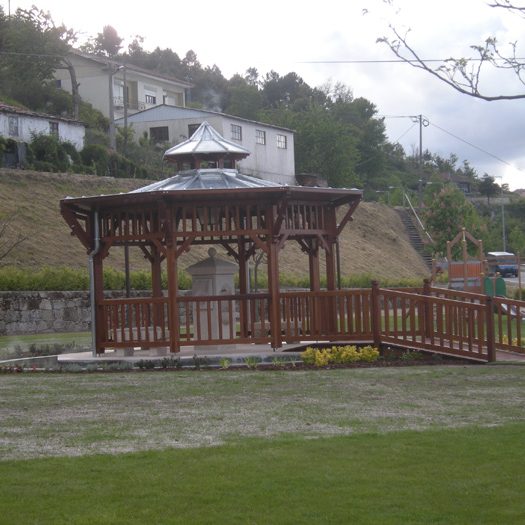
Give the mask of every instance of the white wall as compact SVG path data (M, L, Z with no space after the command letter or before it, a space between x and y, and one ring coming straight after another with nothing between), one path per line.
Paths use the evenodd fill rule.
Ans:
M56 120L51 117L49 118L33 116L0 113L0 135L19 141L28 142L32 141L32 134L50 134L50 122L58 122L59 140L71 142L77 150L83 149L84 145L85 128L83 124ZM18 117L18 136L9 136L9 116Z
M174 108L165 106L133 115L128 120L128 124L135 130L135 140L145 132L149 133L150 127L168 127L170 145L174 145L188 139L188 125L201 123L205 120L219 133L226 139L236 143L249 150L251 155L237 163L241 173L283 184L295 185L294 135L292 131L259 123L227 116L220 114L185 108ZM233 140L231 135L231 123L242 127L242 141ZM256 144L256 129L264 130L266 134L266 145ZM287 149L277 149L277 134L285 135L287 139ZM124 122L120 120L115 124L122 126Z

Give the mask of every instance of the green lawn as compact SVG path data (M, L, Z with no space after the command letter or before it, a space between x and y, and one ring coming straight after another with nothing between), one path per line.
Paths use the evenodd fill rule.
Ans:
M2 523L77 524L143 524L147 523L214 524L292 524L307 523L432 524L516 524L525 522L523 495L525 487L524 423L501 427L417 432L412 431L307 440L295 437L272 440L245 439L225 446L200 449L159 451L121 455L6 462L0 465L0 506Z
M56 345L63 347L67 345L72 347L71 351L88 350L91 346L91 332L73 332L71 333L56 333L29 335L0 336L0 359L8 359L17 357L19 354L30 355L31 348L50 348Z
M234 523L275 524L286 523L455 524L524 524L525 456L523 449L525 430L525 365L483 365L267 372L259 371L201 371L70 374L25 373L0 376L0 524Z

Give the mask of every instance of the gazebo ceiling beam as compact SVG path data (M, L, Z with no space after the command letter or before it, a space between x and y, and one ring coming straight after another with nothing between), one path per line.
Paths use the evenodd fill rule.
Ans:
M226 242L221 241L219 244L223 246L229 255L233 257L238 263L239 259L239 254Z
M87 250L92 250L92 245L90 237L82 226L79 221L76 213L72 209L65 205L61 205L61 213L71 230L71 235L77 237Z
M257 247L258 248L264 251L264 253L268 254L268 243L259 238L259 236L254 234L250 234L249 236Z
M338 237L341 233L343 229L348 222L353 220L352 216L359 203L359 200L357 200L349 204L348 209L345 214L342 220L337 226L336 234Z
M286 210L288 206L289 202L288 198L283 198L277 207L277 214L273 230L274 235L279 235L280 231L285 218Z
M177 244L177 248L175 252L176 258L180 257L184 252L188 252L192 243L193 239L191 237L187 237L184 241L179 244L178 242Z

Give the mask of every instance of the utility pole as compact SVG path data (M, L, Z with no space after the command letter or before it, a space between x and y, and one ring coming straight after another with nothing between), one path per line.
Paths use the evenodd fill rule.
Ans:
M123 89L124 123L124 138L123 149L123 153L125 156L127 151L128 135L128 96L127 77L126 73L127 69L124 63L123 72Z
M419 123L419 157L418 162L420 174L418 185L419 208L422 206L422 195L423 173L423 127L427 127L429 124L429 120L423 117L421 114L410 117L413 123Z
M507 248L506 238L505 217L504 201L503 190L503 177L504 176L500 175L495 177L500 178L501 183L500 188L501 211L502 233L502 240L503 252L506 252Z
M429 127L429 120L425 118L422 114L418 114L420 115L410 116L411 120L415 123L419 123L419 166L422 170L423 158L423 127Z
M110 148L116 151L116 135L114 117L114 106L113 83L113 77L119 70L123 69L123 66L117 66L115 70L109 62L107 63L109 84L108 83L109 91L109 134Z
M422 204L422 194L423 174L423 128L429 126L429 120L421 114L417 115L387 115L382 118L410 118L413 123L419 124L419 142L418 161L418 165L420 173L418 187L418 192L419 206L423 205Z

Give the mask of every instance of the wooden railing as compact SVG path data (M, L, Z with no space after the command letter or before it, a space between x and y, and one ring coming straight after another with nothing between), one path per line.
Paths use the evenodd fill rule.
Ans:
M281 300L281 329L283 333L283 339L287 342L294 342L308 340L367 340L371 338L372 332L370 312L371 289L351 289L347 290L311 292L284 292L280 294Z
M100 331L102 335L101 345L105 347L113 347L117 348L135 346L150 347L169 346L168 315L168 304L167 299L162 297L158 298L149 297L143 298L108 299L101 302L98 306L103 325Z
M495 349L523 353L525 346L525 328L521 325L525 319L525 302L501 297L493 297L490 309L493 315L491 322L493 323ZM440 297L457 300L464 302L478 303L486 305L487 299L486 295L474 293L437 288L431 289L433 295Z
M494 308L494 321L495 343L497 349L512 351L522 351L525 346L525 331L521 323L525 320L525 303L521 301L498 297L493 298Z
M203 345L242 343L267 343L270 329L268 310L269 294L246 294L244 295L197 296L185 296L178 298L180 322L180 343Z
M492 325L487 303L458 301L427 295L411 294L394 290L378 290L380 304L379 335L375 337L383 344L390 344L417 349L460 356L485 361L494 360L494 345Z
M525 302L502 298L493 298L480 294L428 287L413 290L385 289L375 285L370 289L353 289L333 291L281 291L279 305L280 317L279 336L284 343L330 341L367 342L379 345L384 344L454 355L485 361L494 360L496 350L522 351L525 334L521 324L525 319ZM97 318L100 323L99 348L139 347L144 348L170 346L170 326L176 330L177 345L205 345L243 343L270 343L272 339L269 318L271 297L265 293L210 296L177 296L176 301L176 323L169 318L169 303L167 298L106 299L98 305Z

